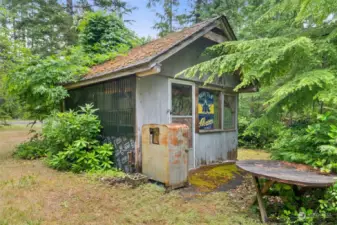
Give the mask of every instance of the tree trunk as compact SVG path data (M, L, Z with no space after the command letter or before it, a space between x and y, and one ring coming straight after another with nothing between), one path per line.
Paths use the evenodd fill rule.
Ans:
M194 17L195 15L195 23L197 23L201 21L200 16L200 11L202 3L202 0L196 0L195 5L195 10L194 15L195 13Z
M67 0L67 11L69 14L69 15L73 16L73 0Z
M173 30L173 1L175 0L169 0L169 12L168 16L169 20L169 32L172 32Z

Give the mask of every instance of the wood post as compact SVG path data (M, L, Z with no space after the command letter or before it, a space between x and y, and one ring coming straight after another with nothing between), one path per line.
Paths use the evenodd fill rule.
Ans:
M256 189L256 194L258 202L260 214L262 223L266 223L268 220L267 212L266 211L263 201L262 196L258 179L259 178L254 176L253 179Z

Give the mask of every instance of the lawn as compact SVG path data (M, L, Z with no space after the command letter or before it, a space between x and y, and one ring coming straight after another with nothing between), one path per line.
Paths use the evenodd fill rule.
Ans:
M198 196L187 200L177 190L166 194L163 188L153 184L144 185L134 189L124 186L112 187L93 180L84 175L59 172L46 167L42 160L26 161L13 159L11 156L14 146L28 138L28 128L17 126L10 128L0 128L0 225L9 224L7 225L25 224L29 225L42 224L97 224L101 225L108 224L232 224L259 224L258 215L234 205L229 194L225 192L212 193Z
M239 149L238 154L238 160L269 160L270 158L270 153L267 152L263 150L244 149L243 149Z

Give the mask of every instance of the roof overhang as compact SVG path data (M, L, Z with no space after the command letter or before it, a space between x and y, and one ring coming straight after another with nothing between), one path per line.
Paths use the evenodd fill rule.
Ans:
M259 91L259 87L257 85L253 85L253 84L246 87L242 88L241 87L238 91L238 93L252 93L257 92Z
M150 65L146 64L141 66L130 69L119 71L112 73L108 73L103 76L96 77L92 79L82 80L77 82L64 85L64 87L68 90L75 89L81 87L90 85L106 81L123 77L133 75L135 74L137 76L142 77L158 73L162 70L161 69L160 65L156 64L152 64Z

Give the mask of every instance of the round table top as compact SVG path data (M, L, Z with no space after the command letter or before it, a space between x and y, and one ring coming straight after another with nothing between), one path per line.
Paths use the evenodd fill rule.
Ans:
M306 187L327 187L333 185L337 180L337 175L326 174L320 173L320 171L306 165L286 162L282 161L264 160L244 160L242 161L237 161L236 164L239 168L250 173L255 176L265 178L269 180L273 180L278 182L296 185Z

